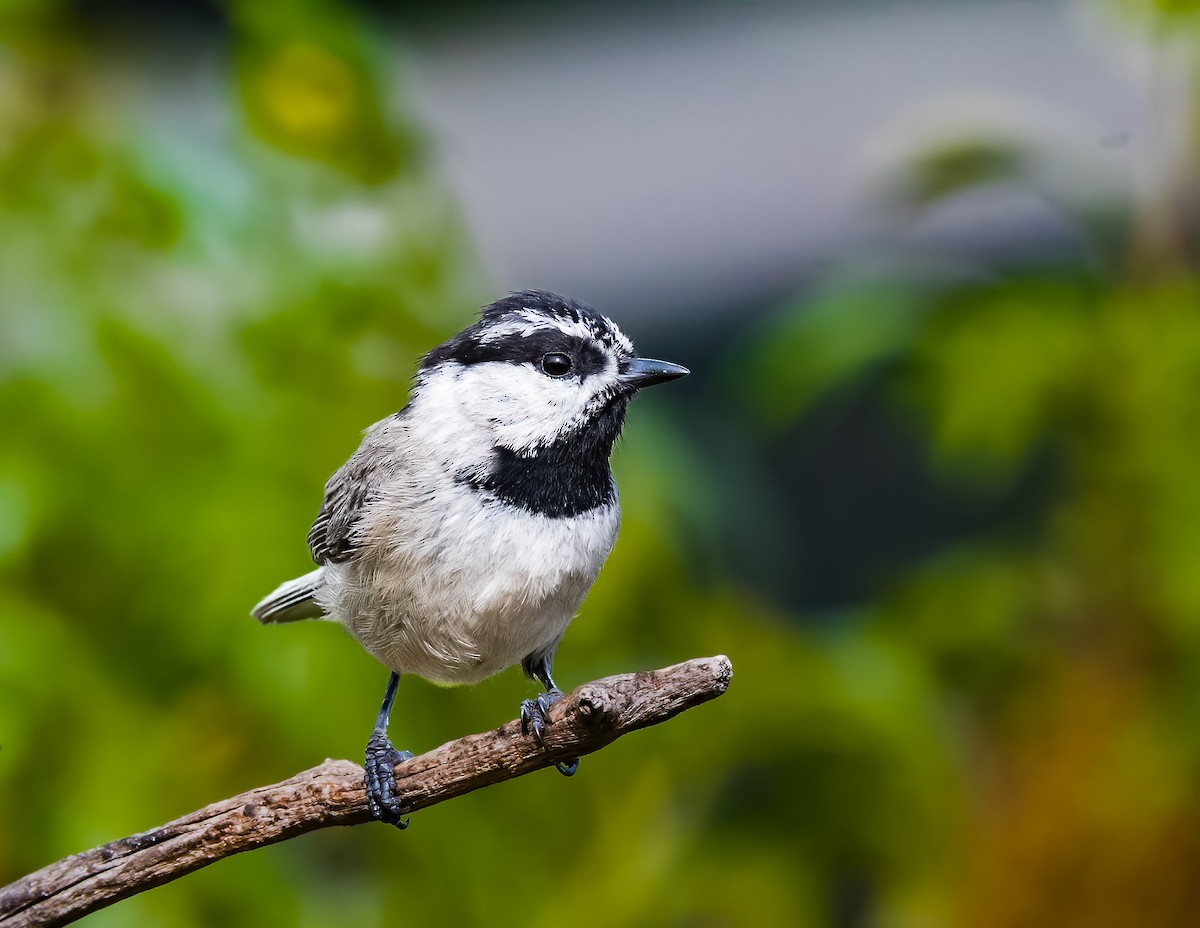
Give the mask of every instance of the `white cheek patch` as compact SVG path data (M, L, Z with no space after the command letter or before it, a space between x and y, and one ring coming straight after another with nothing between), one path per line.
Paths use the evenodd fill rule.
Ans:
M422 372L419 376L410 415L419 421L419 426L412 429L409 434L413 440L419 440L428 447L435 458L443 461L450 469L480 464L490 457L494 443L492 430L486 421L477 421L470 411L471 403L465 401L466 391L460 383L461 376L468 369L456 364L446 364L433 371Z
M463 466L484 462L497 444L519 451L549 445L564 434L581 427L595 410L608 401L616 382L615 362L610 361L606 370L583 379L549 377L528 364L488 362L464 366L450 363L425 377L418 388L422 416L427 422L426 433Z

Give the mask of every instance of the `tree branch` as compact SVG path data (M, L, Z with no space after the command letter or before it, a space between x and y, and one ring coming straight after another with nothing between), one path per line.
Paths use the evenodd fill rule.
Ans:
M175 879L231 855L282 841L320 828L369 822L361 767L345 760L330 760L281 782L252 790L215 803L162 826L55 862L0 889L0 928L63 925L110 904ZM403 763L396 767L397 789L413 811L549 766L553 762L597 751L624 734L668 720L680 712L721 695L729 685L733 669L725 656L693 660L660 670L615 676L585 684L552 706L544 747L520 731L520 721L510 722L496 730L464 737Z

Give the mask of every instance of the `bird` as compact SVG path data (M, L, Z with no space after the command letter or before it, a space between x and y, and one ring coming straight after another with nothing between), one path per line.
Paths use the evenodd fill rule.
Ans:
M387 730L399 680L408 673L442 685L474 684L516 665L545 691L520 703L521 730L543 744L550 706L563 696L551 675L556 649L616 542L621 507L609 460L632 398L641 389L689 374L682 365L637 356L630 340L613 321L585 303L542 290L516 291L482 308L477 321L422 356L406 404L398 412L368 427L358 448L330 478L307 541L316 569L279 586L250 611L263 624L322 618L338 621L391 674L367 745L364 768L368 807L372 817L404 829L410 809L396 793L395 766L413 755L392 745ZM554 763L568 777L578 768L578 758Z

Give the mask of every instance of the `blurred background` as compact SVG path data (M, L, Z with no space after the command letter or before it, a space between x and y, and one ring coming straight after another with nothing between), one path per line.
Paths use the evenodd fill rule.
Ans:
M479 306L510 289L544 286L587 300L618 320L647 354L688 364L694 376L637 401L615 462L626 514L619 545L557 655L560 684L724 652L736 676L723 699L588 757L573 781L545 771L418 814L404 835L381 826L324 831L235 858L91 916L94 926L479 924L689 926L1184 926L1200 908L1200 174L1200 4L1192 0L793 2L179 2L4 0L0 15L0 881L333 757L360 758L388 674L333 624L259 628L247 609L280 581L309 569L305 538L327 477L357 445L359 430L403 406L417 355L471 321ZM475 688L449 690L406 679L392 719L397 745L417 751L508 721L535 688L513 670Z

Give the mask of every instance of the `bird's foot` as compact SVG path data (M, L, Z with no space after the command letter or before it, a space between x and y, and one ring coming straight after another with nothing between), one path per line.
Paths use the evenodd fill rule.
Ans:
M364 768L366 789L369 811L374 818L404 830L409 822L401 817L411 812L410 808L400 803L396 793L395 767L398 763L411 759L413 754L407 751L398 751L393 746L382 728L375 728L367 744Z
M540 744L544 744L544 731L549 724L548 711L553 704L562 698L563 693L555 688L538 695L535 699L526 699L521 703L520 713L522 734L532 734ZM572 776L577 772L579 765L579 758L574 758L569 761L556 761L554 765L563 776Z

